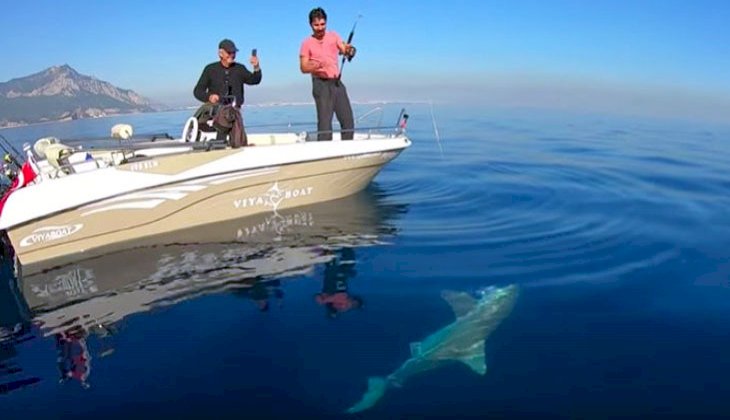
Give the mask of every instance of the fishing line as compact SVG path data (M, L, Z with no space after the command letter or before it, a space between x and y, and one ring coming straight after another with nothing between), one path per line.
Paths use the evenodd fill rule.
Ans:
M444 156L439 133L434 114L433 101L431 100L429 101L430 105L430 111L432 119L432 123L436 139L440 152L442 159Z

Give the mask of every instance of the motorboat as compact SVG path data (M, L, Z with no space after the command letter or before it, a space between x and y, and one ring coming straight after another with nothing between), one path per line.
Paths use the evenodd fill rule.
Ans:
M332 133L332 141L316 141L316 133L287 130L281 132L248 134L248 147L232 148L199 129L194 118L188 120L179 138L170 137L134 138L132 126L112 131L113 138L87 145L77 145L46 138L38 140L33 147L22 152L36 175L31 183L5 196L0 219L0 229L7 230L20 264L32 264L74 253L85 252L110 244L126 243L131 246L142 238L261 213L271 214L285 209L342 198L363 190L383 167L411 144L405 130L408 115L402 111L394 127L357 128L353 140L342 141L339 132Z
M97 248L91 253L75 253L19 267L14 276L12 259L1 265L0 288L0 346L13 353L0 353L0 365L12 367L15 374L4 375L0 368L0 386L12 391L36 383L41 379L29 376L14 359L15 349L27 341L48 338L56 343L61 378L73 378L89 387L90 362L113 352L113 337L123 331L127 317L156 311L204 296L226 294L241 299L242 307L254 311L267 311L287 300L302 296L301 287L290 293L286 283L307 281L315 296L304 293L313 306L324 306L333 288L337 290L330 300L356 299L360 281L355 269L360 259L356 255L369 247L386 246L396 240L398 233L397 221L408 209L408 205L394 201L375 183L361 192L336 200L258 214L141 238L131 247L118 243ZM62 362L72 354L84 354L80 360ZM94 337L95 348L86 345L88 337Z

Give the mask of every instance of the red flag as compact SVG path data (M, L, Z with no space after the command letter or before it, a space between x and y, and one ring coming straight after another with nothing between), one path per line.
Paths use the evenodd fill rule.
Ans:
M11 186L11 190L21 188L31 183L35 179L37 175L30 163L26 161L22 166L16 178L18 182L15 186Z
M2 214L2 210L7 200L12 192L25 186L31 183L36 178L37 174L29 162L26 161L22 166L16 177L12 182L11 185L3 196L0 200L0 215Z

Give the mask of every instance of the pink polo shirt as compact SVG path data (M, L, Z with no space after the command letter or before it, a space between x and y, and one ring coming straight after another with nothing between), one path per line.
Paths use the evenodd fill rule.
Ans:
M338 57L339 51L337 46L342 40L336 32L331 31L327 31L321 41L312 36L307 37L302 43L300 51L300 56L304 56L311 60L315 60L325 64L323 71L315 72L314 76L325 78L335 78L339 76Z

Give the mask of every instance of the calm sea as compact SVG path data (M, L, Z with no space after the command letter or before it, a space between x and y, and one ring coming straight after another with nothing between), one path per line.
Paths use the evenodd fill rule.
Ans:
M478 375L459 362L443 362L387 391L378 404L354 417L393 418L688 416L729 415L730 407L730 127L696 123L526 111L434 106L439 145L429 105L407 105L413 146L385 168L365 192L338 202L263 215L188 233L175 244L122 251L14 279L10 265L4 264L0 284L0 418L196 417L204 418L339 418L364 395L370 377L389 375L411 357L411 346L456 320L442 293L445 289L473 294L489 286L520 286L513 310L485 340L486 375ZM177 136L188 111L47 124L0 131L18 145L49 134L64 138L106 135L114 122L132 122L137 133L168 132ZM252 131L264 131L269 124L314 121L313 105L247 109L245 118ZM395 125L400 105L387 105L381 123ZM377 111L360 125L378 125ZM356 113L363 116L372 106L357 106Z

